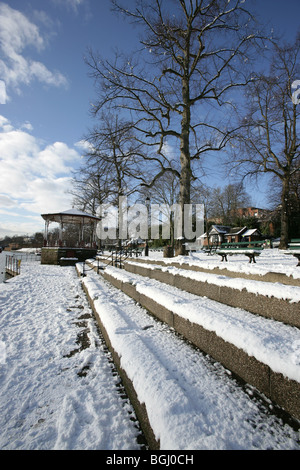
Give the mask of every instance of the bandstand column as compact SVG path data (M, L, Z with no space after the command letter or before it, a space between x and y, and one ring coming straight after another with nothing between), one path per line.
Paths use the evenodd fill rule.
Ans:
M63 242L63 225L62 216L60 217L59 232L59 246L62 246Z
M44 246L47 246L48 244L48 232L49 224L49 220L45 220L45 224L44 239Z

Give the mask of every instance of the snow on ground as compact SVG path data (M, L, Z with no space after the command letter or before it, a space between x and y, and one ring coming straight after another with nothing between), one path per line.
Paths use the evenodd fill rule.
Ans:
M300 302L300 290L299 286L284 285L278 282L274 283L252 280L241 278L212 274L204 272L199 272L190 270L180 269L173 266L162 266L149 263L149 265L146 260L142 265L148 269L160 269L163 271L189 278L201 282L206 282L239 290L245 290L251 293L287 300L291 302ZM133 265L135 264L139 265L139 263L131 262L127 262Z
M211 449L215 450L230 449L252 449L299 448L292 438L276 435L286 431L275 421L271 424L274 419L259 410L259 406L240 388L236 386L222 367L204 356L175 336L167 326L163 326L152 318L132 300L117 290L107 286L96 273L90 273L83 281L107 330L113 346L121 358L121 364L132 381L140 401L145 403L151 425L157 439L161 439L161 449ZM118 271L109 267L109 273ZM271 436L275 428L276 439ZM126 273L118 270L120 276Z
M282 374L293 380L300 382L300 333L299 329L279 322L252 314L244 310L224 305L212 300L185 292L175 287L151 279L109 266L105 269L107 273L120 280L135 285L137 291L149 297L178 315L215 333L226 341L245 351L248 355L253 356L259 361L267 365L274 371ZM300 287L296 288L300 294Z
M131 406L121 398L116 385L118 378L114 376L104 348L100 341L95 322L91 316L91 312L73 267L42 266L38 263L22 264L22 274L0 285L0 449L118 449L122 450L140 449L136 439L139 432L130 418ZM83 335L87 329L89 345L80 351L80 344L77 344L78 335Z
M138 431L130 417L133 415L131 405L120 397L116 388L117 377L112 375L112 367L102 344L74 268L42 265L38 263L22 263L20 276L0 285L0 449L70 449L135 450L140 448L137 442ZM221 365L200 353L174 334L170 328L155 320L131 299L107 283L93 271L88 271L84 281L109 332L114 346L121 356L121 363L134 383L140 400L145 402L153 430L163 450L228 449L300 449L299 436L292 428L273 415L259 400L253 397L253 387L241 388ZM88 344L80 351L76 340L88 328ZM87 322L83 327L81 321Z

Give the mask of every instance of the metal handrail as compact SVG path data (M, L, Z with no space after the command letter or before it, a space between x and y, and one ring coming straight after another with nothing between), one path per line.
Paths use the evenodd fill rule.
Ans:
M20 274L21 263L21 259L16 258L13 254L12 256L6 255L5 268L6 270L9 274L18 275Z

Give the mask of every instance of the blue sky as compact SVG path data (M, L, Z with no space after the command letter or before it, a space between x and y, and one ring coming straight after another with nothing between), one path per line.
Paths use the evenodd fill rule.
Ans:
M0 0L0 236L19 234L31 234L44 228L43 220L39 214L72 208L72 199L68 192L72 170L80 165L82 150L80 141L92 123L88 108L94 97L93 81L88 77L88 70L83 58L89 46L108 58L115 48L130 50L137 43L136 30L112 13L109 0ZM294 39L299 25L300 9L299 0L245 0L251 5L255 5L265 22L269 22L281 30L287 39ZM265 205L264 192L256 189L252 204L260 206ZM222 179L215 179L210 183L217 186L222 184Z

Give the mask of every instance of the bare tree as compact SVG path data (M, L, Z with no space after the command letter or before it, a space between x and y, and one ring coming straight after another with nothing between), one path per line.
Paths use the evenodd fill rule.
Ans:
M150 187L142 186L140 192L140 198L143 202L147 197L152 205L158 205L161 211L151 211L151 223L153 224L156 222L159 227L165 222L170 228L170 237L167 242L174 248L175 239L174 238L175 233L174 222L175 213L174 208L179 201L179 179L172 173L165 173L160 178L155 181L154 185Z
M123 216L122 207L119 203L122 196L129 196L139 189L140 186L136 179L142 170L143 156L143 145L135 140L133 136L133 131L129 122L120 119L117 115L108 114L103 115L93 130L89 131L88 135L84 138L86 149L83 162L76 174L73 181L73 189L72 193L75 198L75 204L83 209L89 208L92 214L97 214L97 210L102 204L104 209L108 205L112 205L119 209L119 215L120 221Z
M235 151L235 169L244 172L244 176L255 177L263 173L268 173L280 182L281 190L281 239L280 248L286 248L289 240L289 211L292 182L299 181L300 167L300 138L298 129L300 110L300 106L292 99L293 90L292 86L295 80L300 77L299 59L300 55L300 33L294 44L280 45L274 45L274 52L269 75L258 75L247 93L248 111L243 120L243 132L239 133L238 140L240 144Z
M204 221L204 231L208 231L208 219L212 213L213 201L213 189L204 184L199 184L198 179L196 181L192 183L191 190L191 202L196 204L198 203L203 204L204 214L203 213Z
M299 173L295 172L290 181L289 188L288 209L289 236L292 238L299 238L300 216L300 180ZM270 187L268 196L268 200L270 204L271 209L273 210L272 214L273 214L274 223L276 223L276 229L281 226L280 219L281 221L281 199L282 187L280 179L274 175L271 179L270 183ZM280 231L277 235L280 236Z
M106 106L114 106L132 116L135 130L138 131L140 141L152 147L155 152L147 155L148 163L153 165L152 178L148 182L140 175L140 181L151 187L165 172L173 173L180 180L180 203L182 207L190 201L193 172L193 164L209 151L221 151L232 136L232 129L227 121L218 122L216 118L220 110L225 110L228 117L235 90L247 84L250 78L247 72L247 63L251 58L250 47L257 43L257 34L252 31L253 18L240 0L172 0L137 0L132 10L122 7L117 0L112 0L114 8L142 28L141 49L128 57L116 55L114 62L106 61L91 51L87 60L91 75L99 88L99 96L93 107L95 115ZM171 147L175 148L171 156L166 150ZM229 90L233 93L229 102L227 99ZM180 164L179 171L174 165L174 161ZM209 106L213 115L209 115Z
M212 190L212 200L211 217L216 217L222 219L222 223L227 224L231 224L238 214L238 209L250 205L251 201L250 197L245 190L242 183L235 184L231 184L227 185L223 188L217 187Z
M83 208L90 207L93 214L99 205L105 203L112 204L118 207L119 197L131 194L136 191L139 186L134 179L140 174L142 163L140 159L142 155L142 145L136 142L132 135L132 131L129 123L121 120L115 115L110 115L102 116L98 123L84 138L85 150L82 164L76 172L74 176L72 193L75 198L75 204Z
M143 145L134 138L132 127L130 123L119 118L118 115L109 113L101 116L100 120L93 130L89 132L85 139L88 144L89 149L85 155L85 164L92 173L100 175L102 179L106 177L106 184L108 188L107 196L113 201L106 200L117 205L119 197L131 194L137 190L138 185L136 181L142 171L142 165L144 158Z
M74 171L72 183L72 188L69 192L73 197L73 202L74 206L95 216L99 205L110 199L111 192L109 184L108 174L102 174L99 167L95 168L95 166L92 168L83 164L78 170Z

